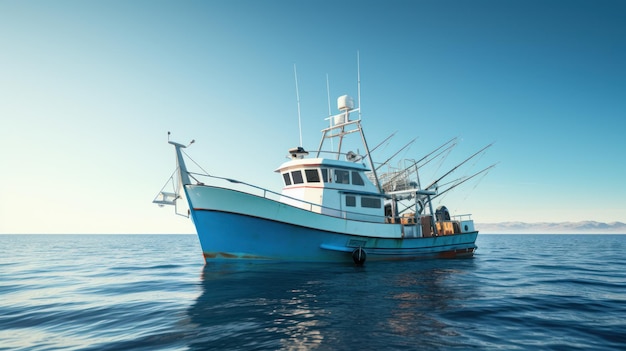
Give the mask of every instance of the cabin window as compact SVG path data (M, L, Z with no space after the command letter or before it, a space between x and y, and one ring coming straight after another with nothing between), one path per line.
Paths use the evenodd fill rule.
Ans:
M362 178L358 172L354 171L352 171L352 184L357 185L363 186L365 184Z
M317 169L306 169L305 172L306 178L308 183L319 183L320 181L319 173Z
M323 181L326 183L330 183L331 181L330 173L331 173L329 169L323 168L321 169Z
M283 176L286 187L287 186L291 185L291 179L289 173L283 173Z
M348 171L344 170L334 170L335 179L335 183L342 184L350 184L349 173Z
M299 170L295 171L292 171L291 174L293 181L294 184L300 184L304 183L304 182L301 171Z
M346 202L346 206L349 207L355 207L356 205L356 197L354 196L348 195L347 194L345 198Z
M380 198L370 197L361 197L361 207L368 208L380 208L381 206L381 200Z

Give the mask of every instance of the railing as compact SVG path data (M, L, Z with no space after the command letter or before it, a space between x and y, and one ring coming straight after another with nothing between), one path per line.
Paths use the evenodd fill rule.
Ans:
M454 215L450 217L454 220L460 221L471 220L471 214L463 214L459 215Z
M205 186L209 186L196 177L211 178L210 186L217 186L249 194L296 207L313 212L332 217L366 222L379 223L389 223L387 216L372 215L355 212L347 211L340 209L324 206L286 195L264 188L235 179L209 175L200 173L188 172L190 178L196 181L196 185ZM219 186L218 182L230 183L223 186Z

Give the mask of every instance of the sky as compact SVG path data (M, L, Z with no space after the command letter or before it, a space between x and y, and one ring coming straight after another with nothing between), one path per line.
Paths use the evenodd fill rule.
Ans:
M455 214L471 213L477 223L583 221L626 222L626 20L625 1L489 0L293 1L281 0L176 1L156 0L34 1L0 0L0 233L195 233L191 221L151 202L175 168L174 150L167 142L167 131L178 142L197 141L186 152L212 174L230 177L280 191L282 178L273 171L284 161L288 149L300 144L294 65L297 69L302 145L309 150L316 149L328 115L328 94L335 114L335 98L346 93L357 99L359 82L362 122L370 147L396 132L392 140L377 149L373 156L383 161L413 138L417 140L397 157L420 158L454 136L460 142L446 159L422 173L423 181L434 179L485 145L494 145L459 171L461 177L497 162L497 167L448 193L439 200Z

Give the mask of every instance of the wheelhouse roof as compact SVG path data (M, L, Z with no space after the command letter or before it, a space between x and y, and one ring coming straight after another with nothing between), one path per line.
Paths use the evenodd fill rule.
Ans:
M322 167L326 167L344 169L348 170L363 171L365 172L370 170L365 164L341 160L336 160L324 158L307 158L303 159L296 159L288 161L284 163L274 171L276 172L280 172L284 170L291 169L317 168Z

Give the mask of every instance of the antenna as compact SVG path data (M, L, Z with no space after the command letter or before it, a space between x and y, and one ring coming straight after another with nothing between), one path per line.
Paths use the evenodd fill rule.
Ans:
M360 85L360 61L359 52L357 49L357 93L358 107L359 121L361 118L361 104Z
M327 72L326 77L327 92L328 106L328 113L330 117L332 115L331 106L330 96L329 83L329 77Z
M332 118L329 118L332 116L331 105L330 95L329 82L329 76L327 72L326 77L327 92L328 106L329 124L329 128L332 128ZM331 142L331 151L334 151L333 141L331 137L330 144Z
M297 108L298 110L298 118L299 132L300 144L298 145L302 146L303 144L302 137L301 120L300 105L300 101L298 87L298 82L297 75L296 64L294 64L294 72L296 87Z

